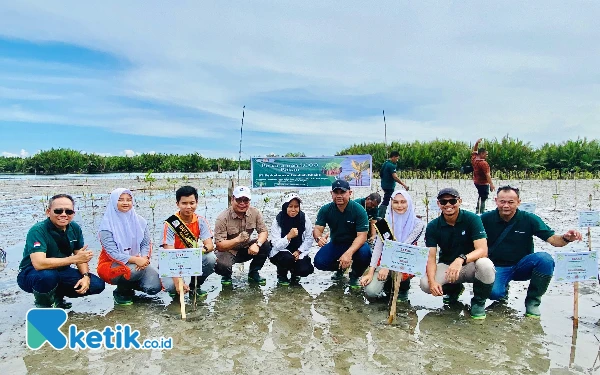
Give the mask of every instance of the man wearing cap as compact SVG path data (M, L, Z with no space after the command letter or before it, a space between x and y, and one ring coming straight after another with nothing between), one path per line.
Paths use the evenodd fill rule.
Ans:
M482 147L478 147L482 140L480 137L476 142L473 148L471 158L471 163L473 167L473 178L474 184L478 192L478 200L476 209L476 213L480 214L485 212L485 203L489 196L490 191L494 191L495 188L491 178L491 171L488 162L486 161L488 154L487 150Z
M400 155L398 151L391 151L389 159L385 161L380 170L381 187L384 192L383 200L379 209L379 217L385 217L385 213L389 204L391 196L395 189L396 182L403 186L404 189L408 191L409 187L405 183L401 181L397 174L397 165Z
M546 292L554 271L554 261L551 255L545 252L534 252L533 235L555 247L562 247L571 242L582 239L581 233L572 229L561 235L557 234L535 214L519 210L518 207L521 202L518 188L506 185L499 188L495 200L498 209L484 213L481 217L484 227L488 235L489 251L489 257L493 262L496 268L496 277L491 294L489 299L505 301L507 297L510 280L523 281L530 280L525 300L526 316L539 318L541 314L539 307L541 303L541 298Z
M420 284L422 290L435 296L444 296L443 301L447 304L457 302L460 295L464 291L463 282L473 283L473 297L471 301L471 317L475 319L482 319L486 318L485 303L491 292L495 276L495 270L492 261L487 258L487 248L486 233L478 215L464 210L460 209L462 201L457 190L453 188L443 188L437 195L438 205L442 212L440 216L429 223L427 227L425 236L426 246L430 248L426 269L426 275L421 279ZM440 247L439 264L436 260L437 248Z
M369 223L366 211L359 204L350 200L351 190L349 183L343 180L336 180L332 185L332 202L321 207L318 213L313 233L314 238L320 249L315 256L314 265L317 269L327 271L337 271L333 278L340 279L343 275L344 271L352 265L352 269L350 273L350 288L360 288L359 279L370 263L371 253L370 247L366 243ZM326 225L328 225L331 239L328 243L329 235L323 233Z
M221 283L227 285L232 285L232 264L241 263L251 260L248 276L249 282L265 285L267 281L260 276L259 272L262 268L271 250L271 244L267 241L268 232L261 213L255 208L250 206L251 192L247 186L239 186L234 189L231 199L231 205L216 218L214 236L217 252L217 262L215 266L215 273L222 276ZM257 239L249 240L255 230L258 235Z

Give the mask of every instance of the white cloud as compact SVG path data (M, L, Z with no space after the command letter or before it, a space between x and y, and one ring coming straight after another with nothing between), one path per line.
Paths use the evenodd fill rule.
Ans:
M123 154L128 157L132 157L136 155L136 153L132 150L127 149L123 151Z
M53 2L10 2L0 17L0 35L29 40L71 43L110 53L127 62L127 69L113 74L63 64L1 59L4 64L25 64L44 71L37 75L7 72L0 75L0 98L20 100L21 104L0 106L0 121L66 124L103 128L113 132L175 139L183 134L213 141L238 137L241 106L262 95L270 99L246 110L246 130L266 134L244 140L244 154L264 154L275 143L286 139L297 152L311 148L326 154L350 144L383 139L382 109L386 110L389 140L427 140L435 137L472 140L480 136L500 138L507 133L535 144L580 136L600 139L600 86L592 74L600 63L600 54L593 47L600 38L595 18L600 9L597 2L578 3L577 8L561 1L525 4L466 1L455 4L432 2L401 3L383 0L375 4L339 1L324 2L305 1L292 4L273 1L236 2L225 5L184 1L166 8L162 4L137 1L103 3L102 7L77 1ZM291 97L291 103L278 103L278 91L303 90L329 104L316 108ZM174 116L170 109L136 108L118 98L152 101L192 111L194 115ZM355 110L349 97L380 96L383 102L370 105L364 111L373 110L373 115ZM27 106L33 99L62 104L43 109Z
M19 157L24 158L29 156L29 151L28 153L25 149L21 149L19 153L15 153L7 152L5 151L1 153L2 156L7 157Z

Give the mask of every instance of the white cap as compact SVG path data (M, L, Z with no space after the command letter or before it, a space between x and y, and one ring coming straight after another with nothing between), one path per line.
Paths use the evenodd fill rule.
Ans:
M249 199L251 199L251 189L245 186L238 186L233 190L233 194L234 198L246 197Z
M289 203L291 200L296 199L300 202L298 203L302 203L302 201L297 193L289 193L285 195L283 200L285 204L286 203Z

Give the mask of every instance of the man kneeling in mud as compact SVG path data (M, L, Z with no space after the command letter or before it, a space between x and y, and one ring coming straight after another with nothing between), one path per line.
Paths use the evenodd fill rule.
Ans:
M34 225L28 232L17 281L20 288L29 293L33 293L36 307L41 308L56 307L66 309L71 308L71 303L65 301L64 296L74 298L101 293L105 287L105 283L97 276L90 273L88 263L94 254L91 250L87 250L80 226L72 221L75 215L73 198L65 193L53 196L50 200L46 211L47 219ZM76 268L70 267L75 264Z

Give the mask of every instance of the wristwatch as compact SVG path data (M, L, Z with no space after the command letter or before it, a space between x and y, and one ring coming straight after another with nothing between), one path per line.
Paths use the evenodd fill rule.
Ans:
M255 243L257 244L259 248L264 244L258 241Z
M90 277L90 273L88 272L86 272L82 274L82 277L86 277L87 275L88 278L92 278Z
M467 263L467 256L463 254L461 254L457 257L463 259L463 265L464 267Z

